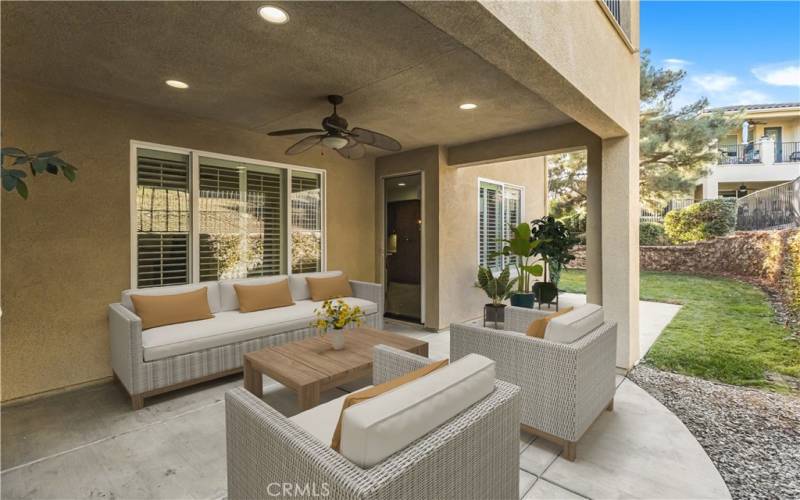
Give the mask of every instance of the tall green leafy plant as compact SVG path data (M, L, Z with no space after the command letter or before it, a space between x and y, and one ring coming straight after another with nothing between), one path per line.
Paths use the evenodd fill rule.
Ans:
M550 280L557 286L561 271L576 257L571 252L572 247L579 241L562 222L551 216L546 216L531 222L531 233L533 238L541 242L537 249L537 253L549 268Z
M509 299L513 292L513 288L519 278L510 278L509 267L504 268L496 278L491 270L481 265L478 270L477 279L477 286L483 290L492 301L493 306L499 306L504 301Z
M16 191L23 199L27 199L29 192L27 184L23 179L27 177L26 171L21 168L27 166L30 172L34 177L40 174L58 175L60 173L72 183L77 177L77 168L57 156L61 151L52 151L30 154L18 148L7 147L0 150L0 171L2 178L2 185L4 190L9 192Z
M512 235L511 239L503 240L505 244L500 252L494 255L502 255L508 257L513 257L512 264L517 271L518 281L517 279L518 292L523 293L530 293L531 277L538 277L543 275L543 267L535 262L536 249L543 243L532 237L530 224L522 223L515 226L510 224Z

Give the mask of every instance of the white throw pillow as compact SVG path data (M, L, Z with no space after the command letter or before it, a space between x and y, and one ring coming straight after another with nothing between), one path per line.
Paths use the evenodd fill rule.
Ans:
M493 392L495 381L495 362L478 354L470 354L451 364L381 395L348 408L343 415L340 451L342 455L361 467L372 467L391 455L403 449L418 439L446 422Z
M550 320L544 334L544 338L553 342L566 343L570 343L574 342L601 325L604 321L604 316L602 307L595 304L587 304L574 309L574 310Z
M222 311L230 311L239 309L238 297L233 284L246 285L264 285L279 282L287 279L287 275L278 275L276 276L270 276L254 278L250 278L232 279L219 281L221 308Z
M309 288L305 277L330 277L342 275L342 271L327 271L325 272L319 272L295 274L289 275L289 285L292 296L295 301L307 300L311 297Z

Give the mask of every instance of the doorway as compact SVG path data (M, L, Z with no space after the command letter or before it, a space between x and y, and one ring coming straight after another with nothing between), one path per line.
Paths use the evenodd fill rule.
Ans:
M385 316L391 318L422 324L422 306L423 292L422 288L423 216L422 173L415 173L384 178L384 212L385 216L384 233L384 264Z
M764 135L771 138L774 142L775 146L775 151L774 162L782 162L782 127L764 127Z

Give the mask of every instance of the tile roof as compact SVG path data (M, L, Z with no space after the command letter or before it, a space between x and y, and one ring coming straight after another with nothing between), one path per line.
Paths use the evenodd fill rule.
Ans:
M710 109L710 111L737 111L743 109L747 111L754 110L787 108L800 107L800 102L787 102L789 103L765 104L738 105L719 107Z

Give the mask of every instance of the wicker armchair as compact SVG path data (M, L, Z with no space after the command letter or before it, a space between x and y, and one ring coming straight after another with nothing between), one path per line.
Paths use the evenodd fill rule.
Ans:
M230 499L257 498L279 495L295 498L374 499L426 498L481 499L519 499L518 467L519 387L497 380L494 392L440 427L371 468L360 468L244 389L233 389L226 394L226 412L228 495ZM373 365L373 382L378 384L430 363L429 359L384 346L377 346Z
M519 386L521 390L521 425L524 430L559 444L564 448L564 458L575 460L576 443L604 409L612 410L615 385L616 324L607 322L571 344L559 343L523 335L533 320L546 316L548 312L516 307L507 307L505 313L504 331L466 324L452 324L450 331L450 358L456 360L470 353L477 353L494 360L497 378Z

